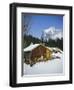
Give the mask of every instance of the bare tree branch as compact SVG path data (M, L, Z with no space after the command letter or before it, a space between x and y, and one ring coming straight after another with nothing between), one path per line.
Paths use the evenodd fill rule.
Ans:
M27 15L23 14L23 30L25 35L28 35L30 32L31 26L32 25L31 18L33 18L29 15Z

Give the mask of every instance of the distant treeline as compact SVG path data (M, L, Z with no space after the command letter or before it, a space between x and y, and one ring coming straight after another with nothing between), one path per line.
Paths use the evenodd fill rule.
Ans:
M31 35L24 35L24 37L23 42L24 40L23 46L24 48L28 46L32 43L34 44L37 43L44 43L46 46L51 47L57 47L61 49L62 51L63 49L63 38L55 40L49 39L48 41L44 41L35 37L34 37Z
M63 38L55 40L49 39L49 40L45 42L46 46L53 47L57 47L61 49L62 51L63 49Z

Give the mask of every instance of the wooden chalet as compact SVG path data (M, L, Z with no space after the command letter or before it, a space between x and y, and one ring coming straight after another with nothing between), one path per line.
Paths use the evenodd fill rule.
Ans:
M25 63L29 64L33 64L37 62L50 60L52 55L52 50L48 48L42 44L31 44L31 45L27 47L24 49L24 53Z

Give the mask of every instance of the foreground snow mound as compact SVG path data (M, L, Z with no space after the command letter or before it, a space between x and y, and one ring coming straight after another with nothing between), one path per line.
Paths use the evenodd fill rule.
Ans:
M54 74L63 73L63 57L62 59L63 55L61 54L57 55L61 58L55 58L51 60L49 60L46 62L41 62L37 63L31 67L31 66L24 63L24 75L32 75L45 74ZM54 55L55 55L55 54L54 53Z
M60 52L54 53L53 51L52 56L52 58L57 58L61 59L62 55Z

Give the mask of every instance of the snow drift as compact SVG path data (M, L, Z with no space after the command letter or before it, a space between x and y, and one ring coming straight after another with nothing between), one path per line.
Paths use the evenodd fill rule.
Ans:
M60 74L61 73L62 75L63 71L63 54L62 53L58 53L56 54L52 54L56 57L57 54L60 58L56 58L48 61L46 62L41 62L37 63L31 67L31 66L24 63L23 67L24 67L23 71L24 69L24 75L33 75L46 74Z

